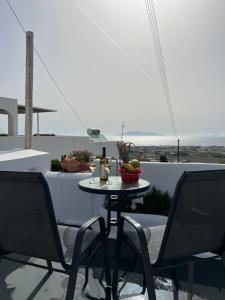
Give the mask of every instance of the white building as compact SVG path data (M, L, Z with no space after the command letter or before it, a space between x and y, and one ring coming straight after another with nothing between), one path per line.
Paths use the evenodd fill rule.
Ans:
M95 137L92 135L88 136L66 136L44 135L39 135L39 113L55 112L55 110L36 107L33 107L33 113L37 113L37 127L38 131L37 135L32 137L32 149L49 152L51 160L56 158L60 159L62 154L67 154L76 149L84 150L88 150L96 154L100 154L103 146L107 148L107 154L114 157L117 157L117 149L115 141L109 141L101 134ZM18 135L18 114L25 114L25 107L22 105L18 105L18 100L10 98L0 97L0 114L4 114L8 115L8 136L0 136L0 151L12 150L17 148L24 149L24 136Z

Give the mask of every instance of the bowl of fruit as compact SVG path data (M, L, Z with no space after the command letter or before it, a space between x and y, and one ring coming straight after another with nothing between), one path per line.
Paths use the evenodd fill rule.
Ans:
M124 183L134 183L138 182L141 171L141 168L139 167L132 167L131 163L132 161L129 163L122 163L120 168L119 169L120 175L121 173L121 178Z
M121 178L124 183L134 183L138 182L140 175L141 172L140 163L137 159L129 160L129 157L130 147L134 144L130 143L118 143L117 146L119 151L120 159L122 161L120 164L119 173L121 174Z

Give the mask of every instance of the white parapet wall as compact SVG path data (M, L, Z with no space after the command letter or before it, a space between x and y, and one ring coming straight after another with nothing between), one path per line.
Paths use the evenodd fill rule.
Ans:
M99 215L99 209L102 205L104 200L104 196L95 195L83 192L79 190L78 186L78 182L83 179L90 178L91 181L91 173L74 173L52 172L45 172L45 177L48 183L50 190L57 220L65 223L80 225L95 215Z
M99 142L90 142L89 137L87 136L32 136L32 148L40 151L49 152L50 159L61 159L62 154L68 154L74 150L88 150L96 154L101 154L101 150L103 146L107 148L107 155L115 157L117 156L117 149L115 141ZM11 150L15 148L24 148L24 136L0 136L0 151Z
M36 172L40 172L44 173L48 171L50 168L50 163L49 154L44 152L42 152L35 150L29 149L25 149L27 150L20 150L4 151L0 152L0 171L21 171Z
M50 159L48 153L30 149L25 150L0 151L0 171L19 171L42 172L44 175L49 185L57 219L60 221L80 225L91 217L97 215L103 215L106 219L107 213L103 205L105 197L101 195L94 195L80 191L78 187L78 182L83 179L92 177L90 173L76 173L50 172ZM178 180L184 171L199 170L225 169L225 165L221 164L191 163L157 163L141 162L142 169L141 178L150 181L151 185L163 191L168 191L172 197ZM166 223L166 217L161 217L144 214L133 214L133 217L144 226L152 226ZM116 163L114 162L111 172L112 176L116 174ZM96 170L96 176L99 176L99 163Z
M106 219L107 212L103 205L105 196L99 195L93 195L79 190L78 185L79 180L86 178L91 177L91 173L74 173L52 172L47 172L45 176L49 184L57 217L60 221L73 223L76 224L81 224L89 218L95 215L103 215ZM198 163L194 164L190 163L140 163L143 171L140 177L149 181L150 181L151 185L163 191L168 191L172 197L176 184L178 180L184 171L195 170L225 169L225 165L217 164L204 164ZM140 223L145 226L152 226L166 223L167 218L162 216L162 217L145 214L131 214ZM112 169L112 174L115 175L115 163ZM96 176L99 176L99 171L97 167Z
M170 163L148 162L142 162L141 167L143 171L141 175L142 178L150 181L151 185L156 187L163 191L168 191L172 197L178 180L184 171L210 170L221 169L225 169L225 164L203 163Z
M107 212L103 205L105 197L101 195L94 195L80 191L78 187L78 182L83 179L92 177L90 173L73 173L53 172L49 171L49 158L47 153L45 153L33 150L17 150L19 151L5 152L0 153L0 170L19 171L38 171L44 174L50 189L56 216L59 221L80 225L93 216L100 215L107 217ZM183 171L194 170L224 169L225 165L217 164L163 163L140 163L143 170L141 177L150 181L151 185L168 192L173 195L176 184ZM152 226L166 223L167 217L144 214L129 214L144 226ZM115 175L115 163L112 169L112 174ZM115 233L113 229L111 237L115 237ZM99 170L97 170L95 175L99 176Z

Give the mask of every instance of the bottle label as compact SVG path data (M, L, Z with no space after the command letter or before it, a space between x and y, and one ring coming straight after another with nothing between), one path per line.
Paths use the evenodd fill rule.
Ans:
M105 167L104 164L101 164L100 167L100 181L107 181L108 177L108 174L106 170L105 171Z
M106 149L104 146L102 149L102 155L100 159L100 181L103 181L104 182L108 180L108 174L105 168L106 160Z

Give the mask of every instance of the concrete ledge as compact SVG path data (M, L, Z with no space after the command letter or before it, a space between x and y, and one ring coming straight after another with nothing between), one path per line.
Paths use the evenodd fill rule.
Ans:
M45 152L41 152L36 150L28 149L21 149L19 150L13 150L5 152L0 152L0 170L3 171L21 171L40 172L44 173L48 170L50 169L50 161L49 154Z

